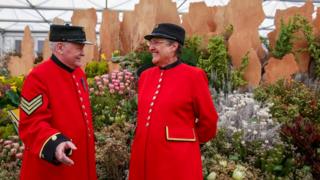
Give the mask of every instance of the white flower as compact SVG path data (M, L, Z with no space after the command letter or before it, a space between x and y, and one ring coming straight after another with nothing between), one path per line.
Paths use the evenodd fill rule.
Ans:
M216 177L217 175L214 171L212 172L207 176L207 180L216 180Z
M253 132L254 135L258 134L258 133L255 129Z
M221 160L220 162L219 160L219 165L224 166L222 167L227 167L227 161L225 160Z
M233 171L232 178L235 180L243 180L245 177L245 172L244 172L238 168L237 168Z

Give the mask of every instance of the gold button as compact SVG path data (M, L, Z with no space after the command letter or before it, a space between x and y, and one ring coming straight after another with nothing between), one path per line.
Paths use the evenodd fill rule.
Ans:
M85 111L84 115L87 117L87 113Z
M83 102L83 98L81 97L80 96L80 101Z
M149 111L149 115L152 111L152 110L150 107Z
M158 90L154 93L157 94L159 93L159 90Z
M147 128L149 126L149 122L147 122L146 125Z
M152 107L154 104L154 102L151 102L150 106Z
M73 75L73 79L77 78L75 77L77 76Z
M163 76L163 72L161 72L160 76Z
M55 135L51 137L51 140L54 141L57 139L57 136Z
M147 118L147 120L150 120L151 118L150 114Z
M159 84L162 80L162 79L161 77L159 80Z
M78 89L78 93L81 94L81 91L79 90Z
M85 109L85 105L82 105L82 109Z
M153 100L157 99L156 98L156 96L153 96Z
M161 87L160 83L157 87L159 89Z
M77 83L76 84L79 88L79 83Z

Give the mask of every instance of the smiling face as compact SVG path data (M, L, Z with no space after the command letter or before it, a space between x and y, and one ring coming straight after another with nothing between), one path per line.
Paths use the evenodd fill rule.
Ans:
M177 60L176 51L176 50L178 47L178 43L176 42L169 42L168 40L161 38L153 38L149 41L148 42L149 50L152 54L153 59L152 60L153 64L154 64L161 67L165 66L174 62Z
M56 47L56 50L58 54L57 58L58 57L62 62L62 63L73 69L77 68L75 67L79 67L82 65L81 58L82 57L84 56L84 52L83 47L84 49L84 44L73 43L67 42L59 42Z

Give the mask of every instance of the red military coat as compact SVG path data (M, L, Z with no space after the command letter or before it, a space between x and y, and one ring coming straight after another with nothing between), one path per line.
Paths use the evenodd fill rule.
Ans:
M203 143L214 137L216 133L218 116L214 107L208 87L208 82L205 74L201 69L182 64L177 63L170 65L168 69L163 70L158 67L151 68L142 73L139 81L138 94L138 115L137 126L132 146L129 174L129 180L203 180L200 148L199 143Z
M88 88L85 75L81 69L77 68L73 70L64 65L53 55L50 59L35 67L25 79L21 94L19 134L25 146L20 177L23 180L55 180L59 179L78 180L83 180L96 179L94 138ZM60 142L71 140L78 149L73 151L70 157L75 163L72 167L57 162L54 157L55 148Z

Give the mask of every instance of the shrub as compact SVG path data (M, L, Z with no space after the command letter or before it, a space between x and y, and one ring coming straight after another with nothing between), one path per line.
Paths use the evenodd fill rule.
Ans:
M115 122L129 121L133 121L135 116L136 108L136 83L132 73L127 70L122 70L124 71L114 72L110 74L105 74L101 76L96 76L94 81L91 85L90 92L90 96L93 113L94 124L96 129L100 129L104 125L109 125Z

